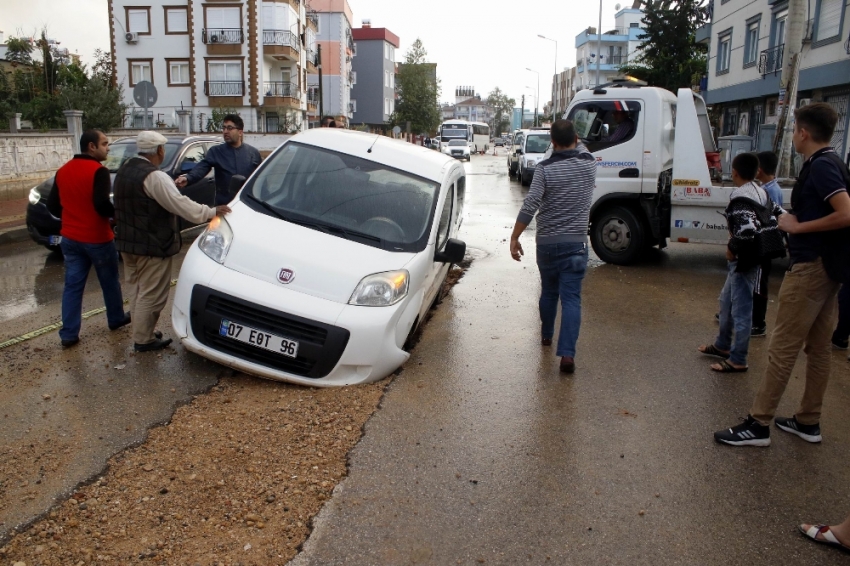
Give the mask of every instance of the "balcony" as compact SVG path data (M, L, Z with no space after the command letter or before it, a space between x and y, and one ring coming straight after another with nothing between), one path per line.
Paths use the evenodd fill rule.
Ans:
M319 18L317 13L309 13L307 16L307 24L313 27L314 31L318 29L319 22Z
M269 55L279 60L285 60L298 61L298 56L300 49L299 35L288 30L263 30L263 36L264 54Z
M263 82L264 104L268 106L295 108L300 108L301 92L297 83L287 82L272 82Z
M318 51L310 49L306 53L306 65L308 73L318 73Z
M758 68L763 77L769 74L778 75L782 70L782 63L783 57L784 43L773 48L761 51Z
M245 87L244 81L204 81L204 94L211 97L225 96L230 97L240 97L244 95Z
M217 28L213 29L202 29L203 39L204 44L243 44L244 36L242 28Z
M308 111L315 111L318 105L319 100L318 87L308 87L306 95L306 99Z

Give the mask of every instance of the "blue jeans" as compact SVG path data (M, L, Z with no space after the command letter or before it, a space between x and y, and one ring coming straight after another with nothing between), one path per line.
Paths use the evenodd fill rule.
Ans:
M737 261L729 261L727 278L720 296L719 322L720 326L719 332L714 344L717 349L730 352L729 362L738 365L746 365L750 337L752 329L753 305L753 292L759 267L755 267L745 272L736 272Z
M539 302L539 308L541 320L541 337L550 340L553 336L559 298L561 302L561 322L557 347L557 356L575 357L581 321L581 288L588 261L588 249L585 243L537 244L537 263L541 278L541 294Z
M82 243L63 237L60 245L64 256L65 272L65 283L62 301L62 327L59 332L61 340L73 340L78 338L81 326L82 303L85 286L90 269L93 265L102 290L107 313L108 326L118 326L124 319L123 300L118 269L118 254L113 241L101 244Z

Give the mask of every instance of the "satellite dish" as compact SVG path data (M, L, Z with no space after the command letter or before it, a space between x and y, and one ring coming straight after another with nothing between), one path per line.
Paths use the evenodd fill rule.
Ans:
M615 5L615 10L618 11L621 9L621 5L619 3Z

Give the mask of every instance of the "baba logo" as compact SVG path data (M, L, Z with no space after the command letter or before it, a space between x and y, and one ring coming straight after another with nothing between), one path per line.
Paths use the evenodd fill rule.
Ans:
M281 268L278 273L277 276L278 281L283 284L288 284L292 282L295 278L295 274L293 270L288 268Z
M685 187L685 197L707 198L711 198L711 193L710 188L706 187Z

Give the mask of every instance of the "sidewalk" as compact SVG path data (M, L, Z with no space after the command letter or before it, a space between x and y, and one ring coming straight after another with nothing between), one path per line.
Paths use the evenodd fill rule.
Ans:
M28 232L26 226L26 210L28 203L28 199L24 198L7 201L0 201L0 244L3 244L28 240L29 238Z

